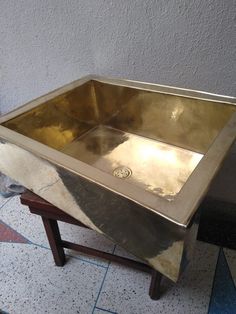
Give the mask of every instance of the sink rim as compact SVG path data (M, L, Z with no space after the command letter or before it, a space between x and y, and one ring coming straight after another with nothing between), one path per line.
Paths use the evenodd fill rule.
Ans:
M236 136L236 113L234 113L231 118L225 126L219 133L209 148L180 191L171 202L157 195L152 195L143 189L124 181L120 185L120 179L117 178L83 162L67 155L35 140L0 125L0 137L11 143L16 145L32 153L37 156L47 160L53 164L59 165L97 184L137 203L165 218L183 227L187 227L199 205L200 201L204 196L211 181L222 163L234 141ZM0 118L0 124L15 117L26 111L32 109L42 103L63 93L81 85L91 80L117 85L181 96L236 105L236 98L186 89L171 87L163 85L146 83L134 81L106 78L90 75L81 79L75 81L36 99L1 117Z

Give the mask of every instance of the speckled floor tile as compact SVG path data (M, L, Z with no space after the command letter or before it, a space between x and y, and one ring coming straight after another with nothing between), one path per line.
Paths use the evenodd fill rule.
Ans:
M0 219L5 223L29 240L38 244L48 246L47 238L43 226L41 219L39 216L31 214L28 208L20 203L20 198L17 196L10 199L0 210Z
M162 289L165 291L160 300L156 301L152 301L148 295L148 291L151 277L147 274L113 264L110 265L97 305L100 308L108 309L115 312L122 313L133 313L137 314L150 313L160 313L203 314L207 313L211 292L212 284L219 248L215 246L204 243L198 242L195 249L195 255L191 263L177 285L173 285L168 279L163 280L163 284Z
M236 288L236 250L224 249L224 253L230 270L235 286Z
M49 247L45 231L40 216L36 215L30 213L28 207L21 205L19 197L14 197L1 208L0 213L0 219L4 221L7 224L32 242L44 246ZM63 239L101 250L108 252L112 252L114 244L102 235L98 234L94 231L83 228L73 225L61 222L59 222L59 226L61 233ZM95 260L104 265L108 265L106 261L100 259L96 259L71 250L66 250L67 254L74 256L83 256L83 258L90 260Z
M91 265L78 260L74 258L70 258L66 265L63 268L54 266L50 261L51 257L50 251L33 245L25 244L20 244L0 243L1 268L0 269L0 309L3 309L9 313L51 313L49 314L58 313L62 314L79 313L85 314L91 313L105 272L104 268Z
M66 252L78 258L69 257L67 264L62 269L54 266L51 250L42 247L49 247L44 228L40 217L29 213L28 208L20 204L19 197L15 197L8 200L0 200L0 221L12 228L7 234L11 231L14 236L8 238L22 243L0 243L0 308L9 313L41 313L79 313L83 314L92 313L99 314L110 313L141 314L145 313L152 314L156 313L207 314L219 248L215 246L200 242L196 244L195 256L190 266L177 285L172 284L168 279L164 280L162 285L164 293L159 301L152 301L148 295L150 276L144 273L111 263L105 277L107 262L71 251ZM64 223L59 223L60 228L63 239L109 252L113 251L114 246L112 242L93 231ZM224 250L235 284L236 284L236 252L226 249ZM137 258L127 252L117 245L114 254L137 260ZM25 241L19 241L19 235L25 237ZM214 305L218 303L218 298L210 304ZM38 245L24 243L28 240ZM96 300L96 308L93 307Z

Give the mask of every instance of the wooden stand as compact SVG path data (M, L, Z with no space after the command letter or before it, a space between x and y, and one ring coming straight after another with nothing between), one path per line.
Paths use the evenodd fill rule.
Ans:
M88 247L77 244L67 241L62 240L61 237L60 232L57 221L61 221L72 224L77 225L81 227L88 228L83 224L69 215L65 213L53 205L44 200L38 196L29 191L27 191L21 195L21 203L28 206L31 213L36 214L41 216L45 229L49 243L54 259L56 266L63 266L66 261L65 255L64 248L72 249L79 252L90 255L106 259L110 261L114 262L146 272L151 273L151 282L149 292L151 299L156 300L160 298L160 286L162 275L157 271L153 269L146 264L105 252Z

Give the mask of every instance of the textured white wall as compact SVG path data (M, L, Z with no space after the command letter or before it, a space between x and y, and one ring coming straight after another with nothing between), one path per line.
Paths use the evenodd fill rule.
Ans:
M19 0L0 0L0 109L3 113L53 89L89 73L93 73L192 88L235 96L236 88L235 78L236 74L236 0L230 0L145 0Z
M80 77L87 74L92 73L159 83L208 91L236 96L236 0L75 0L0 0L0 111L4 113L30 100ZM213 189L215 194L228 193L218 182ZM232 193L226 197L236 198L236 193ZM232 167L228 166L227 171L232 174ZM231 154L232 164L236 157L236 153L233 159ZM231 186L236 186L235 182L230 182Z

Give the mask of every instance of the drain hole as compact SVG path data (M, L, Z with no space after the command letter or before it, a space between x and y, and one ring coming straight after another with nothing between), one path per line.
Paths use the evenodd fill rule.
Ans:
M121 166L119 167L115 169L114 168L113 175L116 177L123 179L130 177L132 173L131 169L128 169L130 168L123 166Z

